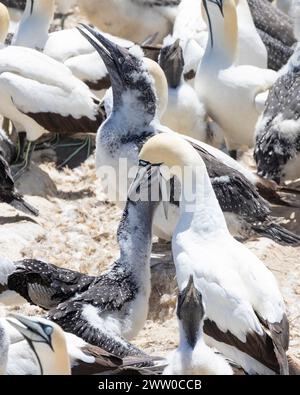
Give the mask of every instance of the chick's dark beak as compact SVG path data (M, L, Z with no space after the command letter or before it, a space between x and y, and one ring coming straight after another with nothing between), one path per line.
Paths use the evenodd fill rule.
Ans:
M196 344L198 339L198 335L205 315L204 307L201 294L195 286L193 276L191 276L187 285L179 295L178 299L177 312L178 319L181 321L182 327L185 333L187 341L191 348L194 348Z

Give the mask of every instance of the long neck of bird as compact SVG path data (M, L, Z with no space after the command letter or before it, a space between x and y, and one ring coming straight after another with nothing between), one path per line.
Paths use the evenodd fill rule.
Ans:
M192 165L182 167L181 198L180 204L181 214L181 218L177 229L181 232L190 230L202 238L206 238L219 232L228 232L227 226L224 216L217 199L204 164L195 163Z
M42 370L41 373L43 375L71 375L70 359L68 353L67 348L65 344L61 344L57 353L49 349L49 346L43 343L34 343L33 346L35 350L36 357Z
M221 11L217 5L208 0L206 1L207 7L208 19L210 28L209 29L209 38L204 57L206 59L213 59L212 66L217 66L230 67L235 61L237 52L238 36L237 14L235 5L233 0L228 0L224 1L223 10L223 16Z
M154 211L158 203L149 201L142 201L132 202L128 200L123 215L118 231L118 239L120 250L120 261L127 271L133 271L136 275L144 273L140 269L143 265L147 265L149 262L152 244L152 227Z

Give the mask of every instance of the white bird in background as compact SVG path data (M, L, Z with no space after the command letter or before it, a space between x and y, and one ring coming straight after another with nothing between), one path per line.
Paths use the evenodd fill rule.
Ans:
M250 65L265 69L268 67L268 53L266 48L255 26L249 6L247 0L236 0L236 6L238 29L238 44L236 61L236 65Z
M205 20L205 11L202 0L182 0L178 8L178 13L175 21L172 36L167 36L164 40L164 46L172 45L179 38L184 56L184 72L183 70L184 79L193 86L196 73L199 64L204 54L207 44L209 36L208 29L208 25ZM251 65L263 68L267 68L268 58L267 50L256 28L248 5L247 0L236 0L238 21L238 43L236 60L235 61L236 65Z
M209 24L209 39L203 59L198 69L195 83L197 92L201 101L205 106L209 116L221 127L224 132L227 147L233 157L236 157L237 150L253 147L254 143L254 132L256 123L260 114L263 110L268 91L276 80L277 75L275 71L244 65L236 67L235 62L237 53L238 35L237 17L236 6L233 0L202 0L206 11Z
M171 32L177 13L180 0L106 0L78 0L78 4L83 13L86 15L90 22L105 32L131 40L135 42L142 42L145 38L158 31L156 42L162 42L163 38Z
M42 51L47 55L58 61L63 63L72 71L73 75L88 85L94 94L101 99L110 86L110 82L107 70L102 60L95 51L93 47L81 35L76 28L60 30L55 32L49 33L49 28L54 16L55 0L46 0L31 2L31 0L27 0L25 11L21 20L17 31L13 39L13 45L28 47ZM135 45L131 42L120 38L107 35L108 38L122 46L129 47Z
M162 124L177 132L210 144L219 148L224 140L223 134L219 127L208 119L204 105L199 100L196 91L187 83L183 80L184 62L183 51L180 44L179 39L172 45L163 47L160 53L159 59L159 63L165 73L168 83L168 105L161 118Z
M205 339L208 345L214 347L224 355L240 365L248 374L289 374L289 368L286 354L289 344L289 327L283 299L274 276L258 258L245 246L234 239L229 233L224 216L214 193L204 162L191 145L178 136L164 133L147 140L140 153L140 173L148 175L139 177L132 187L137 194L142 192L144 178L155 171L167 180L175 175L181 182L180 217L172 238L172 248L179 291L183 290L192 274L196 285L202 295L206 311L206 319L204 325ZM163 197L168 202L168 196Z
M45 133L50 132L61 134L90 133L96 132L103 119L100 103L85 84L72 75L71 71L64 65L41 53L32 49L21 47L10 46L0 50L0 87L2 94L0 105L0 114L12 121L18 133L25 132L29 142L35 141ZM33 145L29 144L25 155L24 162L18 172L22 172L28 165L28 158Z
M203 329L205 317L205 308L201 294L194 283L193 276L191 276L189 281L179 294L177 305L177 316L179 327L180 340L178 348L167 357L168 365L162 374L167 375L232 375L233 371L228 362L220 355L218 355L209 347L205 344Z

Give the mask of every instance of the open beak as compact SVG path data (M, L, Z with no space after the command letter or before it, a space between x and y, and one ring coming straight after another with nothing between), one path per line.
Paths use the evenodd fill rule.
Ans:
M46 343L48 345L52 348L51 337L46 334L40 324L32 319L27 317L20 314L12 313L8 315L7 320L10 324L12 326L22 334L27 341L29 341L29 345L32 342Z
M112 42L102 35L97 29L93 28L88 25L84 24L80 24L77 28L80 32L90 43L100 55L108 69L109 73L113 72L114 73L119 71L119 67L120 63L124 60L127 54L127 49L123 48Z

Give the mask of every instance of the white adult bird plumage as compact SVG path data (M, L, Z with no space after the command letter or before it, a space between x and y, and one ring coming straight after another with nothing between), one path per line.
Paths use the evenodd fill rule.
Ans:
M72 71L73 75L88 85L98 98L102 98L106 90L110 87L110 82L107 70L101 58L96 53L94 49L82 36L75 28L61 30L49 33L49 28L54 15L55 4L55 0L45 0L32 2L31 0L27 0L25 11L21 20L17 31L12 41L13 45L22 46L39 50L56 60L63 63ZM132 42L120 38L107 35L109 39L123 46L128 47L133 46Z
M259 116L263 109L268 91L275 81L276 75L275 71L244 65L236 67L237 43L238 31L236 6L234 0L221 0L216 2L211 0L203 0L209 24L210 36L203 59L198 69L195 83L199 97L206 107L209 115L224 131L226 143L229 150L233 151L254 145L254 135L255 125Z
M229 233L224 216L215 195L203 161L192 147L178 136L166 134L161 134L147 141L140 152L140 169L145 173L145 166L149 172L153 172L152 164L162 164L163 168L160 173L167 177L166 168L169 175L178 177L181 183L180 217L172 238L172 248L179 290L182 291L191 275L194 276L196 286L202 294L206 310L206 320L204 326L207 344L216 348L224 355L240 365L249 374L289 374L286 352L289 344L289 325L286 315L283 299L274 276L259 259L242 244L235 240Z

